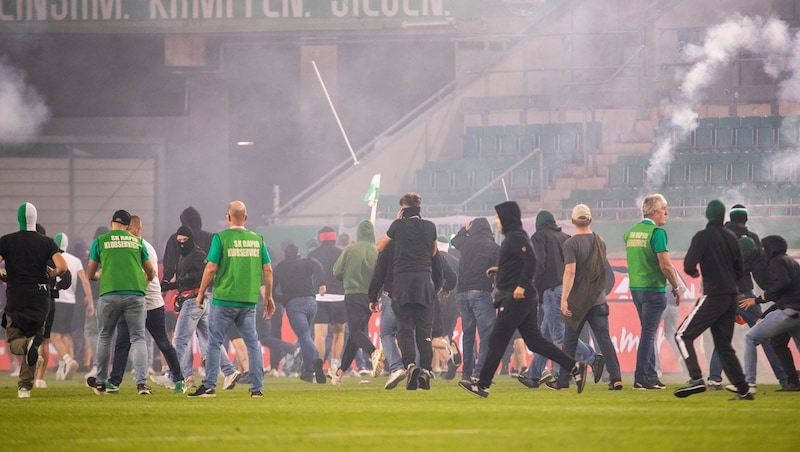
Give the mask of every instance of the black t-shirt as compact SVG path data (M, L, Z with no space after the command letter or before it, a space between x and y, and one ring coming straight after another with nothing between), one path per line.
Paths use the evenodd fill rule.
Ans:
M386 234L395 246L393 273L404 272L431 271L432 263L432 248L436 238L436 227L433 222L416 217L396 219L390 226Z
M42 284L47 284L47 265L52 256L60 251L53 239L34 231L20 231L0 237L0 254L6 263L6 268L8 276L8 286L13 287L17 285Z

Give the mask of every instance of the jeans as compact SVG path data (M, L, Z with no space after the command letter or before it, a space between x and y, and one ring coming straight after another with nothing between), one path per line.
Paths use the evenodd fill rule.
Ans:
M193 355L191 345L192 338L196 331L199 338L198 342L201 356L207 356L207 348L209 336L208 321L209 304L205 303L202 309L197 306L195 297L185 301L178 317L174 333L173 344L180 362L181 373L185 379L194 375ZM223 347L220 357L220 368L224 375L229 375L236 370ZM176 382L178 376L170 372L170 378Z
M632 299L640 320L641 329L638 347L634 378L634 382L649 382L658 380L655 362L655 346L656 334L663 312L666 308L666 294L662 292L648 291L638 291L631 291Z
M251 308L239 308L218 306L211 303L209 315L209 344L206 362L206 376L203 381L203 386L212 389L216 387L216 381L220 368L220 357L223 341L225 340L227 331L231 323L235 324L246 346L249 363L249 371L251 387L250 392L262 391L263 385L263 357L255 326L255 305Z
M164 306L146 311L146 329L152 337L157 347L163 354L175 381L182 381L183 379L177 354L173 346L169 341L166 333L165 314ZM131 345L129 330L125 319L121 317L117 324L117 335L114 352L112 369L109 381L118 387L122 382Z
M800 312L790 308L778 309L771 312L763 319L749 330L745 336L745 379L748 384L756 384L757 360L757 346L760 344L768 344L771 338L787 333L791 334L794 338L800 338ZM786 373L796 372L792 364L792 368L784 369ZM776 347L775 352L780 352Z
M467 378L480 374L489 351L488 341L496 320L496 312L493 302L491 292L472 290L459 293L458 298L460 306L462 319L462 355L463 359L462 376ZM480 341L477 362L475 356L476 328Z
M563 349L565 334L565 325L561 316L560 302L562 293L562 286L561 285L548 289L543 292L543 300L542 304L543 318L540 329L543 337L557 346ZM532 360L528 370L527 376L536 380L540 378L548 360L540 354L536 354ZM596 353L590 346L583 341L579 339L577 345L576 355L580 361L592 363ZM553 373L559 374L559 367L555 362L553 365Z
M384 296L381 299L380 337L382 347L386 356L386 362L390 371L403 370L403 365L399 349L396 342L396 336L397 330L395 316L392 307L392 298Z
M313 338L314 319L317 312L317 303L314 296L294 298L287 303L285 308L288 320L292 329L297 336L303 360L302 369L303 373L309 373L314 372L313 363L319 356Z
M99 297L96 313L99 332L98 336L97 359L98 371L96 379L99 384L108 382L109 364L111 357L111 342L119 319L123 316L130 333L130 347L134 368L134 374L137 385L147 383L147 353L145 341L145 326L146 318L145 301L143 295L121 295L107 294Z
M783 384L787 381L788 376L781 363L770 342L766 341L761 343L764 352L777 379ZM737 307L737 314L741 315L751 329L756 324L762 313L760 307L756 304L745 310ZM713 351L709 366L709 381L713 381L722 382L722 365L716 350Z

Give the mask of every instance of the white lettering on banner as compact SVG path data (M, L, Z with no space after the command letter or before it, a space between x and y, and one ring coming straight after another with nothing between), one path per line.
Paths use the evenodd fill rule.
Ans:
M270 4L275 1L267 0L263 0L263 11L265 16L269 18L289 18L287 17L300 18L311 14L304 14L303 0L281 0L281 9L278 11L272 9Z
M400 10L405 17L445 17L450 15L450 11L444 9L444 0L331 0L331 12L334 17L340 18L349 16L356 17L363 15L369 17L398 17Z
M0 1L0 21L46 21L50 20L59 21L69 20L78 21L99 21L122 20L128 19L127 15L123 14L121 0L16 0L16 2L10 2ZM6 6L14 5L13 12L6 12Z
M623 327L618 341L616 336L611 338L618 352L629 352L634 351L638 348L639 340L639 336L637 336L632 333L630 333Z
M150 0L150 19L215 19L225 18L229 19L234 17L233 10L233 0ZM246 11L251 11L252 7L252 0L246 0Z

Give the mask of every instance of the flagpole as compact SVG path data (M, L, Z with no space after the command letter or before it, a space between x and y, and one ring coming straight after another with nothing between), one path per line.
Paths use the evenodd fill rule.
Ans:
M340 130L343 136L354 163L354 165L358 165L359 163L352 146L341 122L331 98L329 94L326 86L323 80L320 72L314 60L312 60L312 65L324 92L325 96Z
M374 226L376 222L377 208L377 199L376 201L372 203L371 211L370 216L370 220L373 225Z

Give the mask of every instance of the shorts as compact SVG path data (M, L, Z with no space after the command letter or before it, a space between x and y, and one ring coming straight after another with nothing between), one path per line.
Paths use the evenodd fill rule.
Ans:
M317 302L317 312L314 321L315 324L345 324L347 320L347 315L346 306L344 301L337 301L333 302Z
M52 324L52 332L63 334L70 334L73 329L73 319L76 305L69 303L57 303L57 307Z

